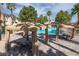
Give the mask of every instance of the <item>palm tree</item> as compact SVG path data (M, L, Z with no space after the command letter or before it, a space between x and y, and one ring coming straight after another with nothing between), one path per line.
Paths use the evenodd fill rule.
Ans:
M13 10L17 9L16 8L14 3L8 3L7 6L7 10L8 8L11 12L11 16L13 21Z
M50 21L50 15L52 14L50 10L47 11L47 15L49 18Z
M59 35L59 29L62 23L68 24L66 23L70 22L71 18L70 13L69 15L68 11L64 11L60 10L62 11L58 12L55 18L56 24L57 22L57 28L58 32L57 33L57 37L59 37L58 33Z
M45 35L46 44L48 41L48 24L46 24ZM47 12L47 16L49 17L49 21L50 19L51 11L49 10Z
M72 10L71 15L72 16L76 14L77 14L78 20L78 22L76 24L77 27L79 23L79 3L78 3L76 4L75 4L73 8L70 10Z
M61 23L63 23L68 24L66 23L70 22L71 18L70 13L69 15L68 11L64 11L60 10L62 11L58 12L55 18L56 23L59 25L61 25Z

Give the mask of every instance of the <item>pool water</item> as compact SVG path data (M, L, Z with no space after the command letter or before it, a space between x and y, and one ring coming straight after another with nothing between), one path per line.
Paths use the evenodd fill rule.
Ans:
M48 28L48 35L56 35L57 31L57 28L55 27L50 27L52 28ZM45 34L45 29L41 29L37 31L37 34Z

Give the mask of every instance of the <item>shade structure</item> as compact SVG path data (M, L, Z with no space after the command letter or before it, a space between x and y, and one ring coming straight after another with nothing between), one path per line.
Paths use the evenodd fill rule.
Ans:
M70 25L61 24L61 26L65 28L69 28L73 29L75 27Z

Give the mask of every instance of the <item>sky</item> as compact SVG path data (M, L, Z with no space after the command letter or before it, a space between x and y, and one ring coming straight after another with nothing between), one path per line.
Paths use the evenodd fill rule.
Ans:
M76 3L16 3L16 9L13 11L14 15L18 16L20 11L24 5L25 6L27 7L31 5L32 6L37 10L38 16L39 17L41 15L47 15L47 11L50 10L51 10L52 14L51 16L51 20L55 20L56 15L60 10L67 11L68 11L70 15L71 11L71 10L75 4ZM2 12L8 14L10 14L10 10L7 9L6 4L5 5L4 3ZM71 20L72 23L75 23L77 20L77 15L74 15Z

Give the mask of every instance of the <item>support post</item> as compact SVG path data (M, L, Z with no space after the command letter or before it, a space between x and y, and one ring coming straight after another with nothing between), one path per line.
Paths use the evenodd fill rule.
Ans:
M59 36L59 25L57 28L56 36L56 40L58 40Z
M8 45L10 38L10 31L6 31L5 34L5 38L1 40L3 41L0 41L0 47L1 45L0 52L5 53L7 50Z
M29 25L25 23L24 22L23 29L25 33L24 38L26 38L26 40L29 40L28 33L28 27Z
M33 30L35 31L32 31L32 52L33 56L38 56L39 55L38 48L39 44L37 38L37 30Z
M48 26L47 24L45 31L45 40L47 44L48 41Z
M73 38L75 33L75 29L73 27L72 31L72 33L71 40Z

